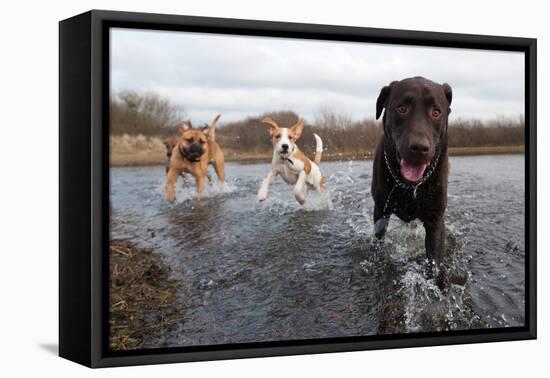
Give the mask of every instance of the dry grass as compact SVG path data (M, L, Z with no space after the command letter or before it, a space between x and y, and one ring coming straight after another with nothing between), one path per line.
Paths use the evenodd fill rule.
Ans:
M141 135L132 136L125 134L121 136L110 136L110 165L113 166L151 165L155 165L164 163L166 155L166 149L160 137L148 137Z
M111 350L127 350L143 348L143 344L147 336L151 335L156 338L162 337L163 332L173 325L182 323L184 319L184 305L176 299L180 283L168 277L169 269L161 263L160 256L147 250L139 249L127 242L119 241L111 241L110 246L110 343Z
M449 147L449 155L454 156L481 155L488 155L511 154L523 154L525 151L525 145L517 145L513 146L491 146L469 147Z
M125 166L158 165L165 163L165 147L160 138L156 137L132 136L111 136L111 166ZM449 147L449 155L453 156L474 155L505 154L515 154L524 153L525 149L524 145L513 145L509 146L484 146L462 147ZM269 162L272 157L272 153L271 149L266 149L258 151L242 151L229 148L224 148L222 144L222 149L224 153L226 161L247 162L253 163L258 162ZM323 154L322 161L359 160L365 160L372 159L374 155L374 149L367 148L359 151L339 152L333 152L326 150ZM306 155L313 157L313 153L306 150Z

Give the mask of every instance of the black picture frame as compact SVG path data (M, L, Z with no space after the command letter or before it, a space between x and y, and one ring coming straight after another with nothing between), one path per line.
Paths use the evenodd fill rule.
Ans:
M59 187L59 352L60 356L90 367L100 367L256 357L457 344L532 339L536 338L536 78L537 39L366 28L199 17L93 10L59 22ZM108 107L109 93L109 27L115 27L259 36L330 40L513 51L525 52L525 119L526 127L525 178L526 190L525 327L358 337L209 346L115 352L108 351L108 299L109 171Z

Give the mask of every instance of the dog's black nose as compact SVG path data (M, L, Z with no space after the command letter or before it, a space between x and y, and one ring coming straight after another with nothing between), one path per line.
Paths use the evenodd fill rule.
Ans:
M289 147L289 145L287 144L282 144L281 147L284 151L287 151Z
M416 154L420 154L424 155L428 153L430 149L430 145L428 140L426 139L428 138L417 138L419 139L414 139L410 141L409 147L412 152Z
M200 145L193 143L188 148L189 152L193 153L194 154L200 155L203 153L203 149Z

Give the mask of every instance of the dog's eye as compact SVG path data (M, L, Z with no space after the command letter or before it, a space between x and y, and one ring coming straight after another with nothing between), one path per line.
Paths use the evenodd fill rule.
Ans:
M441 115L441 110L437 109L433 109L431 115L432 113L432 117L437 118Z
M199 142L200 144L204 144L207 143L203 140L200 140Z
M191 138L187 138L186 140L188 143L192 143L193 141L193 139Z
M405 105L401 105L397 107L397 111L401 114L403 114L407 113L407 107Z
M280 139L281 136L279 135L275 135L276 140L277 139Z

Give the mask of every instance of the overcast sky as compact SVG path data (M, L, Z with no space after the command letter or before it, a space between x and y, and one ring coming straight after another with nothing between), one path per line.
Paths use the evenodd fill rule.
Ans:
M310 122L322 106L357 119L374 118L376 99L381 88L393 80L420 75L440 83L447 82L453 87L452 118L471 118L488 119L500 116L518 116L524 113L524 53L441 48L412 47L392 45L217 35L193 33L122 29L111 29L111 91L123 90L152 91L168 98L179 107L195 122L208 122L216 113L222 113L221 123L276 110L293 110Z

